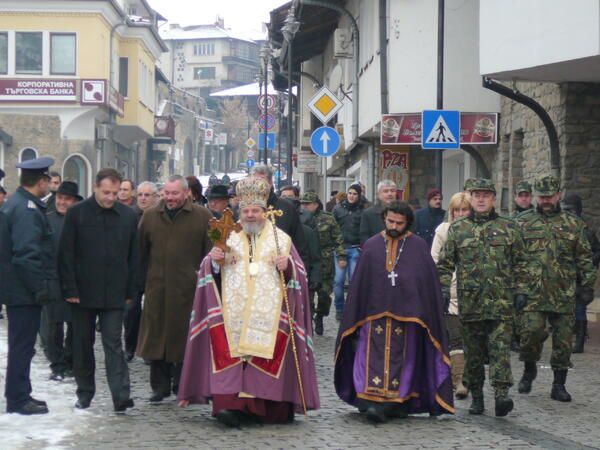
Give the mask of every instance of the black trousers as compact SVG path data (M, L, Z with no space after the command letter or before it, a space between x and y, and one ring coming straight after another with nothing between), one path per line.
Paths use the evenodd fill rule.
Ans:
M72 343L73 331L71 322L66 322L67 329L65 334L65 322L49 322L48 327L48 337L47 346L48 358L50 362L50 367L53 372L63 373L67 370L72 369L73 363L73 354Z
M124 355L122 347L122 333L123 309L101 309L87 308L77 305L73 305L72 314L73 336L73 370L77 386L77 395L79 399L91 401L95 394L95 363L94 350L96 317L99 318L100 331L105 357L106 374L112 397L113 403L117 404L130 398L130 383L128 367Z
M127 352L135 353L137 347L139 330L141 318L141 299L138 299L130 303L126 303L124 314L124 332L125 348Z
M161 393L168 396L171 392L171 389L174 394L177 394L182 368L182 363L172 363L162 360L152 360L150 366L150 383L153 392Z
M5 395L7 402L7 411L17 409L24 405L28 400L32 391L30 376L31 361L35 353L35 344L37 335L39 331L42 306L7 306L8 326L8 352L5 387Z

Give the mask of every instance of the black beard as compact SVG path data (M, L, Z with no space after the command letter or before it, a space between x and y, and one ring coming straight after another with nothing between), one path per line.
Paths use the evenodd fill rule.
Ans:
M392 230L386 229L386 235L394 239L399 237L405 234L406 230L398 231L400 230Z

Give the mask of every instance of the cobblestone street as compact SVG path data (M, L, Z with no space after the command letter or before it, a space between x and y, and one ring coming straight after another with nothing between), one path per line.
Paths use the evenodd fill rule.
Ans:
M575 401L569 404L562 404L549 399L552 373L548 365L548 344L544 352L542 364L531 394L527 396L517 394L516 386L511 390L516 409L506 418L498 419L493 416L493 400L491 390L486 391L486 415L470 416L467 411L470 400L456 401L457 415L434 418L424 415L375 426L337 398L332 384L333 370L332 359L336 321L330 317L326 323L326 334L322 337L316 337L318 370L322 409L309 414L309 419L299 416L293 425L247 425L238 430L226 428L211 417L211 407L203 405L182 409L177 406L173 397L159 405L150 405L146 399L151 395L148 383L149 370L138 357L130 364L133 396L136 406L125 414L113 414L104 374L101 349L98 358L97 385L98 391L90 409L83 412L75 409L75 385L72 379L59 383L47 381L49 371L40 350L35 357L32 376L35 396L48 401L50 413L44 416L30 417L4 414L0 415L1 448L21 449L64 448L92 449L105 448L115 449L138 448L142 449L237 448L363 448L512 449L519 448L577 449L600 448L599 412L596 405L600 399L600 391L597 387L600 370L600 344L591 341L584 354L573 356L574 369L570 371L567 386ZM0 321L2 357L0 364L0 380L4 378L6 343L6 319ZM513 356L513 371L518 381L521 370L521 364ZM591 334L597 339L600 327L591 328ZM5 404L2 397L0 407L4 412Z

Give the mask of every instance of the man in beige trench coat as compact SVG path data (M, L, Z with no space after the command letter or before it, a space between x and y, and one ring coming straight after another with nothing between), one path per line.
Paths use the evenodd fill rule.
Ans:
M142 267L147 267L144 296L144 301L137 352L139 356L150 361L150 382L152 390L151 402L160 402L172 392L176 394L185 350L188 328L197 280L196 272L202 260L212 247L208 234L208 221L213 217L208 209L192 203L188 198L188 186L185 178L177 175L170 177L164 188L164 199L157 206L146 211L139 225L140 253Z

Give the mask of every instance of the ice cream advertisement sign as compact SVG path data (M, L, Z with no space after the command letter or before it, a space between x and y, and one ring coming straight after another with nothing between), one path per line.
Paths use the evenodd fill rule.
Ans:
M381 127L380 143L387 145L421 145L421 113L409 113L407 114L391 114L382 116ZM461 112L460 121L460 144L482 145L497 144L498 113L481 113Z

